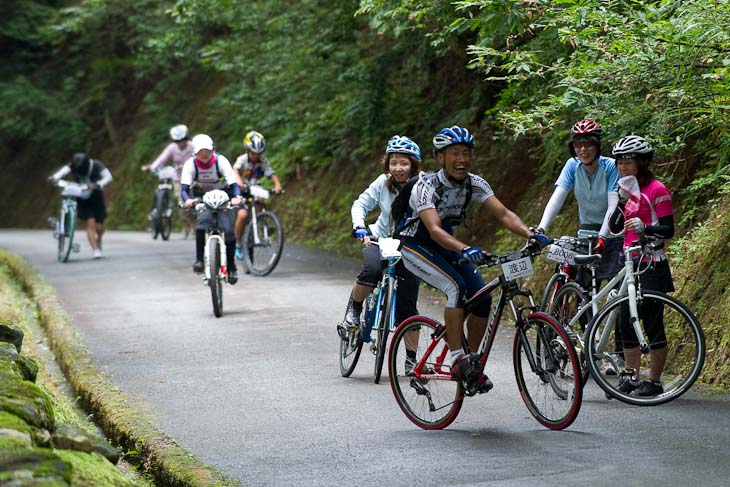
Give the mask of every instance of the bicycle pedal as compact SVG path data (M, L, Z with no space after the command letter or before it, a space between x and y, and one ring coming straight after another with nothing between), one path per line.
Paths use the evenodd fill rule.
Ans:
M80 251L80 245L76 243L72 245L72 249L74 253L79 253Z

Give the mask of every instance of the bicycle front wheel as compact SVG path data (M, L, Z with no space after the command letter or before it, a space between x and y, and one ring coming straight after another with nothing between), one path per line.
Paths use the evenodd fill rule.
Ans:
M223 288L222 284L223 280L221 273L221 252L219 242L216 238L210 239L209 252L210 278L209 284L211 291L214 315L221 318L223 309Z
M67 262L73 247L73 239L75 232L75 226L76 222L75 213L70 207L62 216L63 231L57 231L58 237L58 260L63 263ZM59 226L62 224L59 221Z
M581 286L576 283L571 282L563 285L556 293L551 303L551 306L548 312L567 333L578 354L580 360L581 370L581 379L583 386L587 380L589 373L585 356L585 352L582 340L588 324L592 316L592 310L588 307L581 317L571 325L571 321L578 313L583 308L588 305L588 300Z
M284 241L284 236L281 223L276 215L267 211L257 215L255 227L252 222L247 225L244 233L243 240L246 249L244 262L250 273L257 276L265 276L272 272L281 257Z
M374 375L374 381L377 385L380 381L387 348L387 343L390 330L390 316L394 311L392 308L394 291L392 283L388 277L387 284L387 292L381 289L380 296L382 301L380 309L381 311L378 325L375 356Z
M342 326L346 327L346 339L339 337L340 343L340 347L339 359L341 375L344 377L349 377L355 369L362 350L363 344L360 328L355 326L350 327L343 321Z
M408 419L421 428L429 430L442 429L451 424L459 414L463 402L464 394L460 381L453 380L450 373L451 359L443 325L421 315L404 320L394 332L388 357L390 383L397 403Z
M170 198L171 192L166 190L162 192L157 209L160 235L164 241L169 240L172 229L172 210Z
M532 313L518 326L513 345L513 360L518 389L528 409L538 422L550 429L561 430L571 425L579 413L582 401L582 389L580 375L580 367L577 354L565 330L548 315L541 313ZM536 343L540 343L539 352Z
M593 319L586 334L587 360L591 375L599 386L609 395L625 403L642 406L651 406L666 403L684 394L693 384L700 375L706 355L704 334L697 319L685 305L676 299L661 292L644 290L638 298L637 303L640 325L649 347L648 353L642 353L637 377L640 382L650 379L651 362L665 363L661 376L662 390L653 395L638 395L646 393L629 386L620 387L625 364L619 357L622 351L617 349L615 334L622 322L629 320L628 296L620 296L608 302ZM624 337L625 329L619 342L621 348L629 349L630 342L637 342L634 331ZM614 364L619 375L607 375L606 363Z

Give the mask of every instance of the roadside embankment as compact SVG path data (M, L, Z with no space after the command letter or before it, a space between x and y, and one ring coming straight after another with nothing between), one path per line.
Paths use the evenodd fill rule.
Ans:
M88 412L110 441L124 452L127 460L137 465L154 478L156 484L162 486L191 487L232 486L236 484L215 470L199 461L154 426L151 420L135 409L134 405L99 371L75 330L71 327L54 291L47 281L24 260L16 255L0 250L0 265L7 267L10 275L36 307L36 313L57 361L83 408ZM120 475L121 483L77 484L70 485L134 485ZM6 409L0 403L0 414Z

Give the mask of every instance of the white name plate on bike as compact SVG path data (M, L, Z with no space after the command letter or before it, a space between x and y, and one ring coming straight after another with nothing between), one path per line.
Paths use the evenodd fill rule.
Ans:
M390 257L399 257L401 254L398 249L400 244L400 240L391 238L380 238L378 242L381 258L386 259Z
M529 256L517 260L511 261L501 264L502 269L506 280L510 281L529 276L534 273L531 259Z
M571 265L575 265L574 257L579 253L569 249L553 244L548 247L548 251L546 257L548 260L556 262L561 264L566 262Z

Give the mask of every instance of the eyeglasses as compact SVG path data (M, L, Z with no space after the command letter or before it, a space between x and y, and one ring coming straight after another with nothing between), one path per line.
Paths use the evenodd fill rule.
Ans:
M595 147L595 143L588 141L574 141L573 144L574 148L579 149Z

